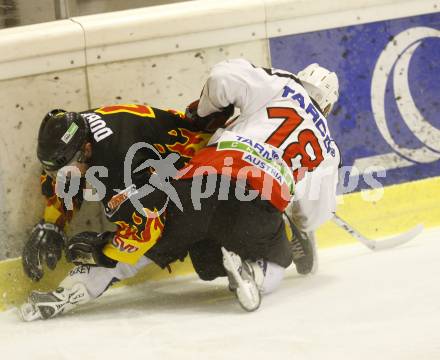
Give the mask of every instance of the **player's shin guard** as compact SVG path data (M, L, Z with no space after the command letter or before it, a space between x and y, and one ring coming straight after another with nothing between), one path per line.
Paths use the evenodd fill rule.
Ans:
M264 276L262 268L256 263L252 263L247 261L243 261L238 255L222 247L223 259L223 264L228 276L230 289L234 291L240 304L245 311L254 311L260 306L261 300L261 295L259 287L263 283Z
M27 321L31 321L39 319L47 319L72 310L77 306L85 303L89 301L90 297L85 286L81 283L77 283L71 288L64 288L60 287L51 292L43 292L33 291L30 295L27 302L20 309L23 320Z

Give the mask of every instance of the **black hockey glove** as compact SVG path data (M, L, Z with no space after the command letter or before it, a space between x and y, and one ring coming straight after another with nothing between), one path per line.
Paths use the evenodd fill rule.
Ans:
M185 114L186 119L190 121L199 131L214 132L219 128L223 127L229 118L233 115L234 111L234 105L232 104L224 108L220 111L216 112L204 117L200 117L197 113L198 104L200 103L198 99L187 106Z
M115 234L111 232L98 233L96 232L85 231L77 234L68 240L66 248L66 258L68 262L72 262L76 265L90 265L111 268L116 267L117 261L109 258L103 254L103 248L111 239Z
M23 268L26 275L34 281L38 281L44 276L43 267L43 262L46 262L47 266L52 270L55 269L57 263L61 257L66 240L64 232L57 226L51 223L47 223L42 220L33 228L31 235L24 247L22 257Z

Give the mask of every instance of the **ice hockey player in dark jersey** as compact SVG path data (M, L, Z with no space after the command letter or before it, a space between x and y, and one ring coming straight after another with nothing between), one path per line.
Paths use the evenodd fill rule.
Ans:
M143 255L158 241L164 226L167 197L165 193L152 187L142 196L137 195L141 187L152 183L158 188L166 184L152 181L155 174L153 166L141 166L147 160L152 161L162 158L170 159L171 170L175 172L186 164L196 151L206 144L210 134L199 131L197 124L189 122L184 115L174 111L167 111L143 105L125 104L103 107L78 113L56 109L47 114L43 120L39 131L37 155L44 168L41 178L42 191L47 200L43 219L36 225L24 247L22 256L24 271L32 279L38 282L43 276L43 263L54 269L66 246L68 260L76 263L95 265L94 270L104 267L113 269L115 273L125 266L130 274L137 262L144 263ZM117 226L116 232L107 232L100 234L93 232L80 233L67 240L63 230L82 205L87 173L94 175L101 185L97 190L108 220ZM69 192L61 180L69 177L70 181ZM78 173L60 174L65 169L77 169ZM131 199L138 196L140 207L135 208ZM70 194L74 180L79 182L77 190ZM130 163L126 164L126 157L132 153ZM73 297L65 291L64 296ZM31 298L39 295L33 292ZM85 270L72 270L78 273ZM64 196L59 195L65 190ZM140 143L143 147L135 146Z
M148 223L144 214L138 214L131 202L126 200L135 194L137 189L148 182L153 170L150 166L143 171L133 171L147 159L156 159L167 156L172 153L179 155L173 165L179 170L209 138L208 134L198 132L182 115L143 105L115 105L78 113L56 110L47 114L42 123L39 134L38 157L43 165L44 171L41 177L43 193L48 200L43 223L38 225L33 233L38 233L37 229L44 228L44 223L51 223L58 228L60 234L65 226L71 219L74 211L81 206L85 179L82 177L81 185L73 199L73 208L68 211L65 201L55 194L56 171L68 165L77 165L84 177L85 170L89 170L102 168L107 173L94 174L104 186L101 198L107 218L118 226L117 236L128 241L125 245L122 241L119 247L110 248L106 251L116 260L126 260L126 251L117 251L132 242L137 242L130 250L130 259L127 263L135 263L156 241L163 225L164 213L155 217L153 223ZM23 260L27 274L34 280L39 280L42 276L41 264L34 261L37 257L35 252L27 252L29 247L25 247ZM163 208L166 196L163 192L155 191L142 199L145 211L155 212ZM135 144L140 143L151 144L151 147L144 147L132 152L133 158L130 163L129 174L132 181L128 189L124 175L124 164L129 149ZM47 259L53 258L52 254L46 254Z

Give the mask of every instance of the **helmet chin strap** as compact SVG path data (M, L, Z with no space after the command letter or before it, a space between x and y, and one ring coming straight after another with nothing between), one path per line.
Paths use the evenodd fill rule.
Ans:
M322 113L324 116L325 117L327 118L329 114L330 113L332 108L332 104L328 104Z
M90 159L90 155L89 158L86 154L86 148L85 150L86 145L90 142L86 141L81 147L79 151L79 154L76 159L76 162L83 164L89 164Z
M325 111L327 108L323 110L321 108L317 102L312 98L310 98L314 106L326 117L327 115L325 112Z
M80 154L77 159L76 161L79 163L88 163L88 159L87 158L84 151L80 150Z

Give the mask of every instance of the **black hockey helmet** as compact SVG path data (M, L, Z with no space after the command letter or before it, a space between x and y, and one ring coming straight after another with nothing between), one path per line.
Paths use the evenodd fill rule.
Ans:
M73 112L67 112L61 109L54 109L45 116L40 126L38 137L37 157L42 164L44 169L50 171L54 171L58 170L73 160L75 156L81 149L88 137L89 131L89 127L85 119L79 113Z

